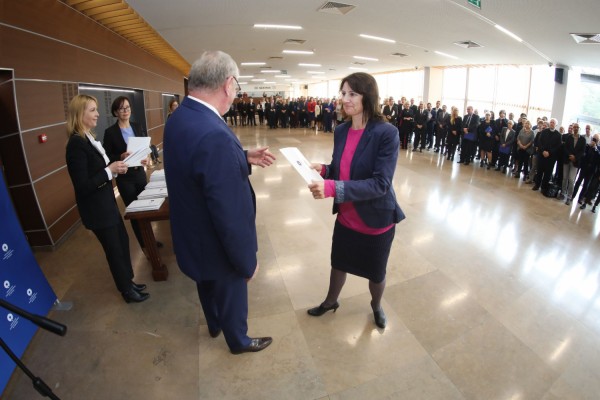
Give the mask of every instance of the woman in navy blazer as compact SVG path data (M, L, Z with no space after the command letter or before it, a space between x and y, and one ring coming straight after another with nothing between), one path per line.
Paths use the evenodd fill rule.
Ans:
M114 124L105 130L103 144L110 161L122 161L130 154L127 150L127 141L131 136L139 137L143 137L147 136L140 126L140 125L130 121L131 113L131 106L128 98L124 96L119 96L113 102L111 106L111 114L118 119ZM120 195L126 207L132 202L137 199L137 197L144 189L147 183L146 173L143 166L129 167L126 174L118 176L116 180ZM141 248L144 248L143 237L137 221L132 219L131 224L137 240ZM142 160L143 164L147 160Z
M395 232L395 224L406 218L396 200L392 184L399 151L399 136L397 128L384 121L378 106L378 88L375 79L367 73L356 73L343 78L340 87L340 95L347 121L337 127L334 133L334 146L332 160L329 165L313 164L313 168L320 172L325 181L312 183L309 187L315 199L334 197L333 212L337 217L332 240L330 281L328 294L324 302L308 311L311 316L320 316L330 310L336 311L339 306L338 299L348 273L367 278L372 299L371 304L376 325L385 329L386 319L381 303L385 285L386 266Z
M121 161L110 162L101 144L96 140L92 130L96 125L98 117L97 100L93 97L85 95L77 95L70 102L68 111L67 130L69 138L66 150L66 159L68 171L73 184L78 209L84 226L95 234L103 247L115 284L127 302L142 302L150 295L141 291L147 287L145 285L132 283L133 273L129 250L129 239L115 199L112 184L113 177L127 172L127 164Z

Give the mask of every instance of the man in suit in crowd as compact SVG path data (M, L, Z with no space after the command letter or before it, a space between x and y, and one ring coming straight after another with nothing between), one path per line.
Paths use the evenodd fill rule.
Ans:
M188 85L189 93L165 126L164 151L165 173L169 195L171 228L175 255L182 271L196 282L201 305L206 319L210 336L216 337L222 332L232 354L261 351L272 343L271 337L250 338L247 334L248 297L247 284L258 272L255 215L255 196L249 180L252 165L269 166L275 158L266 147L244 151L237 137L219 116L227 111L240 89L236 77L240 72L234 60L226 52L204 52L191 68Z
M556 118L552 118L549 123L549 127L543 130L540 134L537 145L538 167L534 180L534 186L532 190L537 191L541 187L543 192L547 189L557 159L559 150L562 144L561 135L556 128L557 122Z
M467 106L467 114L463 118L463 139L459 163L463 163L468 166L471 161L476 149L477 131L480 121L479 115L474 114L472 106Z

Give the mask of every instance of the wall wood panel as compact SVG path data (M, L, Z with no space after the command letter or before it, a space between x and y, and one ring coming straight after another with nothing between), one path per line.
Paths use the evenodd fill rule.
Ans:
M153 110L148 110L146 113L146 119L147 129L151 129L164 124L163 119L163 111L160 109L157 109Z
M75 207L66 214L53 225L49 230L50 236L54 244L60 241L65 234L79 221L80 217L77 207Z
M151 137L151 143L155 145L159 145L163 142L164 134L164 125L155 128L148 132Z
M30 245L35 246L41 247L48 246L52 246L53 244L48 232L46 231L24 231L25 234Z
M43 176L53 172L66 165L65 154L65 147L67 142L66 123L45 128L38 129L23 133L22 138L26 156L30 171L31 179L35 181ZM46 143L40 143L38 136L44 133L48 138Z
M36 204L33 188L30 184L25 186L9 187L9 191L11 195L12 202L22 227L24 231L31 230L42 230L46 229L42 216L37 203Z
M0 84L0 137L8 134L12 134L18 132L18 127L16 110L17 110L14 100L14 88L12 80L6 80ZM12 72L4 71L0 71L0 75L3 79L8 74L12 75Z
M34 185L35 191L39 202L42 214L48 226L53 224L74 205L76 204L74 192L66 167L38 181Z
M27 130L43 126L65 122L65 118L63 102L63 91L62 84L53 82L25 81L16 81L15 85L17 97L17 102L19 110L19 119L21 130Z
M10 136L0 137L0 157L4 166L4 171L6 178L6 183L8 187L15 185L28 184L30 181L28 169L22 148L21 139L20 135L14 134Z

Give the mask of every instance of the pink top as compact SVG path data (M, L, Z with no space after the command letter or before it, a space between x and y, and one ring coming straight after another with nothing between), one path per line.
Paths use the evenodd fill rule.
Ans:
M357 212L352 202L339 203L338 221L345 227L364 234L375 235L381 234L392 228L394 224L388 226L383 228L373 228L366 225ZM339 177L340 181L350 180L350 171L351 163L355 153L357 146L364 131L364 129L357 130L349 128L346 144L340 162L340 172ZM325 197L335 197L335 180L325 180L324 186L325 192ZM323 168L321 173L325 174L325 168Z

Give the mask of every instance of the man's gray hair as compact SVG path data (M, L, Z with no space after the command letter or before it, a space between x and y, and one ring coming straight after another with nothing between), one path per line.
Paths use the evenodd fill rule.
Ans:
M240 73L236 63L229 54L219 51L205 51L198 60L195 61L191 68L188 83L188 88L190 91L199 90L215 90L220 87L229 76L237 77Z

